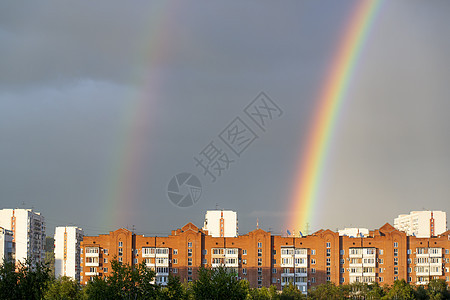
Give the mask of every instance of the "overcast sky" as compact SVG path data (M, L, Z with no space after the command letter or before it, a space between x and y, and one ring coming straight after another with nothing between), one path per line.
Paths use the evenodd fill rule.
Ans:
M47 218L47 234L52 234L55 226L75 224L85 229L87 234L97 234L135 225L137 233L166 234L190 221L201 227L206 210L218 207L238 211L240 234L255 229L257 217L262 229L285 232L291 211L293 186L298 161L306 147L306 136L311 125L315 106L348 22L358 1L227 1L222 3L207 1L54 1L31 2L3 1L0 6L0 208L33 207ZM356 227L377 228L402 213L424 209L450 211L450 76L449 1L386 1L379 11L362 52L336 125L323 179L320 184L320 200L310 229ZM212 141L221 146L219 135L238 116L259 136L239 157L223 148L234 161L213 183L193 160ZM183 172L193 173L201 181L202 193L196 205L181 209L170 202L167 195L168 183L173 176ZM284 112L272 120L263 131L245 117L244 109L263 90Z

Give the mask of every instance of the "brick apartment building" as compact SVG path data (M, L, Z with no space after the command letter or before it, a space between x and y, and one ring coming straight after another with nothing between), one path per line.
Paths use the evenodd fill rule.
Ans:
M303 237L286 237L275 235L260 229L254 230L245 235L234 237L213 237L190 222L180 229L174 230L168 237L149 237L134 234L130 231L122 228L104 235L94 236L85 236L82 244L81 258L82 264L81 281L84 285L94 276L107 276L111 270L111 260L116 257L120 262L132 265L144 262L156 271L156 283L165 285L169 274L178 276L184 281L195 280L199 266L223 266L235 269L239 278L247 279L252 287L258 287L274 285L279 289L290 282L295 283L305 294L309 288L329 281L339 284L359 282L391 284L397 279L404 279L413 284L426 284L432 279L443 279L449 282L450 272L450 230L438 236L429 238L420 238L409 236L387 224L363 237L339 236L339 233L328 230L321 230Z

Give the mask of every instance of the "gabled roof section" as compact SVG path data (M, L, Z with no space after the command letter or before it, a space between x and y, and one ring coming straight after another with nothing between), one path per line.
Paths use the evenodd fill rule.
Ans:
M378 230L381 232L385 233L389 233L395 231L396 231L398 230L391 225L392 224L386 223Z
M188 223L182 227L182 231L185 231L183 232L190 230L197 232L199 231L199 228L192 223L190 222Z
M249 232L248 235L263 234L267 234L269 233L259 228L258 228L254 230Z

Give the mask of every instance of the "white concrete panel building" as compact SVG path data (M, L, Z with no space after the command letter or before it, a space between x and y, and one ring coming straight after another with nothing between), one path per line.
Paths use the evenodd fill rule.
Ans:
M238 225L237 212L229 210L211 210L206 212L203 230L207 230L209 234L214 237L238 237Z
M414 235L421 238L427 238L441 234L447 230L446 216L446 212L440 211L413 211L409 214L402 214L394 219L394 227L399 230L405 232L409 235Z
M70 277L79 282L80 280L80 244L83 239L84 233L82 229L74 226L61 226L55 228L55 232L54 236L55 244L54 252L55 256L55 277L65 276Z
M13 241L13 235L12 231L5 229L2 227L0 227L0 265L5 261L14 261L15 257L15 247Z
M13 232L13 241L15 244L16 253L15 257L17 262L24 262L26 258L36 262L43 262L45 258L45 252L44 248L45 242L45 232L46 228L45 223L45 219L41 214L30 209L2 209L0 212L0 226Z
M340 236L359 237L363 236L363 237L368 235L369 233L369 229L365 228L346 228L338 231Z

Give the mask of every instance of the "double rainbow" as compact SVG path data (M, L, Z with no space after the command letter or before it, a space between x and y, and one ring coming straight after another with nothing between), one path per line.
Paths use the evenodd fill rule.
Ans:
M357 64L372 27L374 20L382 5L382 0L362 0L357 2L355 9L352 13L349 22L345 28L342 41L339 45L324 84L321 89L311 128L307 137L306 148L298 166L291 198L293 213L289 222L289 227L304 231L312 221L318 205L318 196L332 137L335 129L340 110L344 101Z

